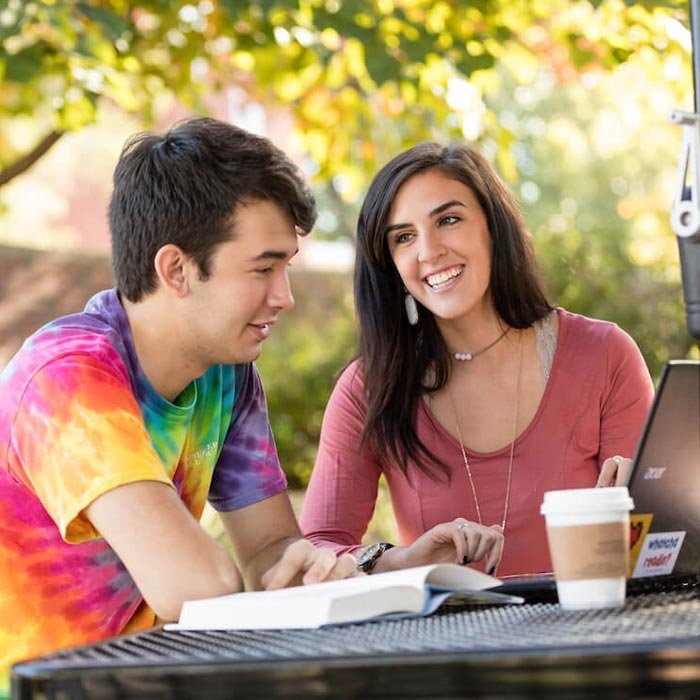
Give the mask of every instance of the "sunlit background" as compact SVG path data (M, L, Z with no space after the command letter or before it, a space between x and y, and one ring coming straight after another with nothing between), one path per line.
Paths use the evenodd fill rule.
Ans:
M393 155L423 139L464 140L477 145L510 184L525 213L551 299L569 310L617 322L638 341L654 377L664 360L696 355L685 329L675 238L668 222L676 187L681 131L667 119L671 109L693 110L690 34L686 2L523 0L354 0L241 1L207 0L192 2L109 0L8 0L0 12L0 368L27 334L54 315L80 309L93 291L110 284L106 214L112 172L126 137L145 128L163 129L190 113L207 113L267 136L293 156L315 187L321 212L314 235L304 243L292 276L297 305L267 344L259 363L268 395L273 426L290 486L302 493L313 464L323 410L336 374L355 352L351 283L354 225L359 203L373 173Z

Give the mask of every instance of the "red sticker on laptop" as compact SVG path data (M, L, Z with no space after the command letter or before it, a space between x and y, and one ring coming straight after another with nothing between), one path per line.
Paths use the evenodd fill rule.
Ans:
M628 572L628 578L632 577L635 566L645 538L650 528L653 517L653 514L642 514L632 513L630 516L630 552Z

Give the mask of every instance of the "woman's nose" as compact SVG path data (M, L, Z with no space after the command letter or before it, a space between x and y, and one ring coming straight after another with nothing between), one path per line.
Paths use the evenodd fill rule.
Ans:
M440 257L445 254L446 250L438 235L431 233L424 233L419 240L419 245L418 258L419 262L430 262Z

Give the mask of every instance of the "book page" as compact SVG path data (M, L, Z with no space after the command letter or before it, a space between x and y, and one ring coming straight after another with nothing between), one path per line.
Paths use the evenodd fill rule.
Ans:
M167 626L169 629L269 629L318 627L324 624L362 620L382 614L428 611L423 604L430 594L426 582L448 589L469 589L476 590L499 585L499 580L468 568L450 564L424 566L377 574L356 576L338 581L326 582L271 591L247 592L184 603L178 625Z
M422 567L430 570L426 574L426 583L433 584L455 589L483 590L499 586L502 582L497 578L468 567L449 564Z

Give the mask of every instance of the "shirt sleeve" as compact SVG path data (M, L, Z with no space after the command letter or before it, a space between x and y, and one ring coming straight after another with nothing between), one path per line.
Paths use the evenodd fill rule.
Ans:
M314 468L305 497L300 518L301 527L305 536L316 545L333 549L337 553L354 551L360 544L374 511L381 468L368 448L359 448L366 412L363 387L356 362L347 368L334 388L324 415L318 452Z
M599 459L600 465L608 458L617 455L631 458L634 454L648 412L653 400L654 392L653 383L640 350L632 338L617 326L613 326L608 338L606 385L601 400L601 422Z
M40 368L27 383L12 427L10 468L14 476L35 494L57 526L64 540L70 543L82 542L100 536L83 514L84 509L99 496L118 486L135 481L152 480L172 484L151 443L126 374L116 368L121 361L115 351L114 363L106 363L89 356L74 355L53 361Z
M253 504L284 491L287 485L286 478L281 468L271 427L269 423L265 394L260 377L254 364L241 366L236 383L236 399L229 428L213 476L209 494L209 502L217 511L231 511Z

